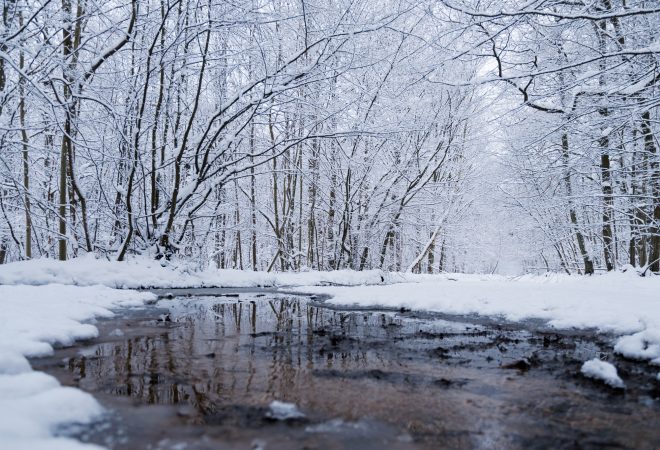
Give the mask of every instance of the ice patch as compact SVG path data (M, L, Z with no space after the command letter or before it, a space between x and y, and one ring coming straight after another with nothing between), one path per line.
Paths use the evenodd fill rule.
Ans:
M582 365L581 372L587 377L603 381L604 382L614 388L625 388L623 381L618 375L616 367L608 362L602 361L595 357L594 359L587 361Z

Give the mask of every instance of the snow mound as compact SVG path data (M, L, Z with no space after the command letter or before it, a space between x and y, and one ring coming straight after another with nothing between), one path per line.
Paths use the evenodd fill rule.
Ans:
M93 325L80 323L98 316L108 317L112 315L110 308L122 306L142 305L143 301L153 298L153 294L130 291L120 291L101 286L86 287L66 286L53 284L45 286L0 286L0 442L3 449L96 449L100 447L80 443L72 439L52 436L63 426L75 423L87 424L99 417L103 409L92 396L77 389L61 386L55 378L44 373L32 371L26 356L41 356L51 354L55 343L68 345L79 339L97 336L98 331Z
M275 400L269 404L269 410L266 414L267 417L276 420L281 420L283 421L288 420L301 419L305 417L305 414L300 411L295 404Z
M649 328L640 332L619 338L614 348L617 353L629 358L643 360L650 360L652 364L660 365L660 328Z
M611 387L623 389L625 385L622 379L618 375L616 367L610 363L601 360L595 357L594 359L587 361L582 365L581 372L587 377L603 381Z

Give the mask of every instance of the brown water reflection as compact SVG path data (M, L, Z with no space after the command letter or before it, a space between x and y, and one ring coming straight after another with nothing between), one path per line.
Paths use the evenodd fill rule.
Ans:
M195 297L159 301L158 310L145 310L135 316L100 324L103 338L81 349L60 351L55 359L41 364L64 381L94 393L115 412L109 429L84 432L81 438L119 448L178 448L256 448L273 449L330 448L660 448L659 409L643 369L630 369L628 375L637 383L624 396L576 376L580 361L599 355L604 346L589 336L572 336L452 322L397 313L335 311L314 305L302 296L267 295L243 295L239 298ZM268 406L273 399L294 403L307 415L306 421L278 422L267 419ZM502 368L525 357L531 362L519 370ZM53 360L67 356L64 366L56 369Z

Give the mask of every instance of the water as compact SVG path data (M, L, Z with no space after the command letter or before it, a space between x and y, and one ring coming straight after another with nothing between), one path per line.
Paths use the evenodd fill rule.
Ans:
M580 362L598 356L614 360L607 336L551 332L530 323L525 328L481 321L393 311L343 311L330 309L303 296L264 293L241 293L231 297L205 296L166 298L144 309L125 311L115 319L99 322L100 338L71 348L58 350L53 357L33 361L36 368L56 375L62 383L92 392L110 411L105 419L90 428L73 431L80 439L119 449L349 449L532 448L660 448L660 409L655 371L644 364L615 360L629 387L624 394L579 376ZM269 408L272 401L292 402L306 417L275 421Z

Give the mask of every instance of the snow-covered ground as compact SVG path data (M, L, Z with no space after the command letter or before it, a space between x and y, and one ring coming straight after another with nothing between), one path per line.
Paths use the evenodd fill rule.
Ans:
M56 379L44 373L33 371L26 357L43 356L53 353L52 344L69 345L78 339L95 337L99 331L91 324L82 322L98 317L110 317L112 313L109 308L142 305L145 300L153 298L153 294L117 290L102 286L79 287L53 284L44 286L0 285L0 448L16 450L21 449L30 450L85 449L97 447L80 443L72 439L53 436L60 427L74 423L88 424L102 413L102 408L91 395L74 388L62 387Z
M502 317L507 320L542 319L557 328L594 329L621 335L614 350L627 357L650 361L660 366L660 277L639 277L633 270L589 277L567 276L531 276L508 278L495 276L455 275L434 280L430 279L415 283L399 283L391 285L343 287L337 286L309 287L304 291L331 295L330 302L339 305L347 305L401 307L455 314L475 314Z
M53 344L70 345L77 339L94 337L98 331L90 322L96 317L112 316L111 308L141 305L144 301L153 298L152 294L114 288L224 286L231 287L274 286L295 286L299 291L331 295L330 302L341 305L404 307L455 314L476 314L502 317L507 320L541 319L558 328L591 328L620 335L614 350L623 355L660 365L660 276L640 278L632 271L589 277L547 276L506 277L456 274L428 275L394 274L377 271L356 272L350 271L286 273L272 273L209 269L197 272L182 264L170 263L163 265L157 261L141 259L120 263L84 257L62 263L51 260L37 260L0 265L0 448L20 449L92 448L70 439L54 436L60 426L72 423L87 423L103 412L100 405L89 395L75 389L62 387L53 377L32 370L26 357L50 354ZM593 376L612 370L593 362L586 365L586 375Z
M166 288L189 287L243 287L336 284L356 285L381 283L385 275L376 270L359 272L348 270L328 272L313 271L296 273L266 272L209 269L202 271L195 271L190 265L180 262L160 262L150 258L140 258L121 263L94 258L92 254L64 262L48 259L41 259L19 262L0 266L0 284L19 284L40 285L54 283L82 286L87 286L100 284L115 288L147 288L151 287Z

